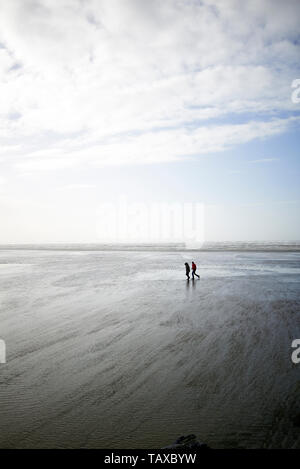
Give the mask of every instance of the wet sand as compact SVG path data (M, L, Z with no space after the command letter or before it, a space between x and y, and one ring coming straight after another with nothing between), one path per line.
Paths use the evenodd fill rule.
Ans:
M0 447L21 448L39 447L78 448L158 448L168 445L182 434L193 433L212 447L300 447L299 434L292 417L298 412L295 395L299 392L300 367L291 362L291 341L300 337L300 253L178 252L114 252L2 250L0 254L0 337L7 342L7 363L0 366ZM200 268L201 280L186 283L183 262L195 260Z

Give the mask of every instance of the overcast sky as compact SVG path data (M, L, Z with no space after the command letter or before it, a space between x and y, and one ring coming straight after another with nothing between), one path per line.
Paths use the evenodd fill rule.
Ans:
M203 202L206 206L206 238L210 240L294 240L300 238L299 148L300 104L292 101L292 82L300 76L300 4L298 0L205 1L190 0L0 0L0 242L97 242L99 223L98 210L103 202L117 203L119 195L126 195L129 202L160 203Z

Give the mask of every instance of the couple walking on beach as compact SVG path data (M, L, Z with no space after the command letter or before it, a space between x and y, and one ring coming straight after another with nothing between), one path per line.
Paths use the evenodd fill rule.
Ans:
M192 263L192 277L193 281L194 279L195 274L200 280L200 276L197 274L196 273L197 266L196 265L193 260ZM188 263L186 261L185 266L186 270L186 274L188 281L190 278L190 267Z

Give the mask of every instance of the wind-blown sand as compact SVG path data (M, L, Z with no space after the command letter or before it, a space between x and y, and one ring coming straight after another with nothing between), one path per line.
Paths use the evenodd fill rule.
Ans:
M295 416L300 413L296 397L299 393L300 366L291 362L291 341L300 337L300 253L264 252L160 252L60 251L2 250L0 254L0 338L6 341L7 363L0 366L0 447L57 447L158 448L168 445L181 435L192 433L212 447L300 447L299 430ZM195 260L199 267L202 280L186 283L183 262Z

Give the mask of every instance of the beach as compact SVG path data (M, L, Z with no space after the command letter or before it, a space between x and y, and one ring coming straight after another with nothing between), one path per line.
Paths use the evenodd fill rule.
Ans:
M80 250L74 249L0 249L0 338L6 341L7 363L0 365L0 448L159 448L169 445L180 436L192 433L212 448L300 447L299 430L293 418L300 413L296 397L299 393L300 367L291 362L292 340L300 337L300 253L280 250L249 251L229 250L208 251L129 249ZM184 262L196 261L201 280L186 282Z

